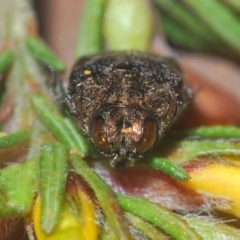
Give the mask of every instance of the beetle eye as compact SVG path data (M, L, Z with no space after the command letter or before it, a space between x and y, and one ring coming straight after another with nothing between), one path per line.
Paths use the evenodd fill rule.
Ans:
M109 153L111 150L109 142L108 142L106 133L105 128L105 122L103 118L99 116L93 119L91 127L91 136L94 142L96 147L101 151L105 153Z
M143 154L150 150L154 145L157 139L157 127L155 122L149 119L145 121L143 125L143 131L141 139L137 148L137 151L142 154Z

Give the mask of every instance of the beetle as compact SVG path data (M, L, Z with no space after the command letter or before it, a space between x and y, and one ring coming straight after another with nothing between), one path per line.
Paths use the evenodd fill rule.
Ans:
M110 52L108 53L98 54L84 57L78 60L70 74L67 97L67 101L72 113L76 118L78 122L78 126L93 142L98 150L105 155L109 157L111 166L120 168L133 166L136 160L146 155L156 145L179 115L191 101L193 97L193 92L190 86L184 86L183 79L180 69L172 59L164 58L154 54L138 52Z

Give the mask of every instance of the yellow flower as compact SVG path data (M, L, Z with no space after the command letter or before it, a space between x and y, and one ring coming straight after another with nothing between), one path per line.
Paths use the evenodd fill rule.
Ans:
M216 161L200 168L196 170L189 172L191 179L186 182L181 182L187 187L193 189L199 192L208 197L215 199L220 204L216 204L216 209L225 212L229 213L238 217L240 217L240 167L232 162L224 162Z
M40 220L41 210L40 206L41 204L41 200L39 196L37 199L33 211L33 222L35 234L38 240L63 240L67 239L76 240L80 239L85 240L98 240L98 232L97 221L95 217L93 206L90 201L82 191L78 190L78 195L81 201L82 217L82 222L79 222L74 216L70 209L69 205L65 201L63 212L60 220L57 225L51 233L47 234L42 230Z

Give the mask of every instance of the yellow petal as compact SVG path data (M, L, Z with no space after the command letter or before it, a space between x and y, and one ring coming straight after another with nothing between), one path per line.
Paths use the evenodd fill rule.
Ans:
M226 200L228 204L228 208L224 210L224 207L219 206L219 210L232 214L240 218L240 167L228 164L216 162L216 163L211 164L201 168L193 172L189 172L191 178L189 181L181 183L187 187L201 192L205 195L210 196L214 198L222 200Z
M83 229L83 239L89 240L93 240L98 239L98 234L97 221L95 217L95 215L92 204L90 201L83 192L79 191L78 190L78 194L81 200L82 207L83 211L83 221L84 225L82 225Z
M80 191L77 192L81 200L81 207L83 211L82 215L84 220L80 223L73 215L67 203L65 203L63 212L60 221L54 229L50 234L46 234L41 228L40 221L40 198L38 197L35 204L33 211L33 221L35 234L38 240L63 240L67 239L76 240L98 240L98 231L97 224L94 212L93 207L89 199Z

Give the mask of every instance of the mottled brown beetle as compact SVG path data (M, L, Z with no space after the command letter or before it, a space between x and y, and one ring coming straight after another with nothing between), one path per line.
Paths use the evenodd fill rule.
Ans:
M137 52L113 52L100 55L95 55L82 58L77 62L70 76L67 100L70 106L72 113L76 116L80 128L90 137L97 148L100 152L111 158L111 166L118 167L133 166L135 161L149 152L164 135L181 111L188 105L192 98L192 91L190 87L183 87L183 79L178 67L173 61L156 55Z

